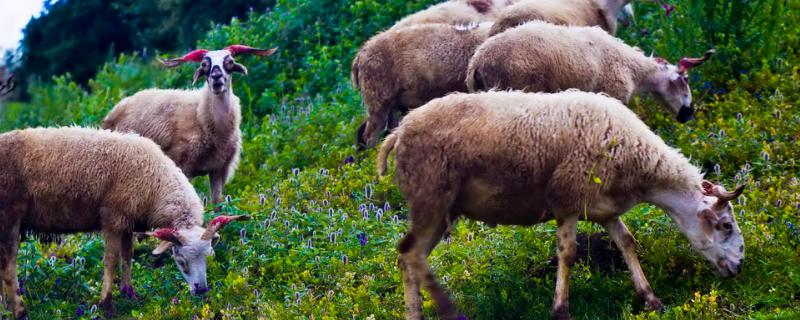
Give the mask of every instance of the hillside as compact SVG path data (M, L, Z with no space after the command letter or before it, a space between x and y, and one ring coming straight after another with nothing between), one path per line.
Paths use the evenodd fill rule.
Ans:
M234 178L225 188L232 198L223 210L254 215L254 220L227 228L209 263L208 278L212 288L205 297L191 295L172 260L158 260L148 254L156 242L137 243L133 279L139 300L116 299L121 318L170 319L397 319L403 317L403 289L396 263L396 244L406 228L407 207L390 177L377 179L374 167L375 150L360 153L354 148L356 129L365 116L360 97L350 84L351 58L365 40L403 16L436 1L320 0L279 0L272 11L211 29L196 47L219 48L236 42L257 47L280 47L279 53L267 59L237 58L251 73L234 79L234 92L243 100L244 155ZM800 56L800 0L724 1L678 0L669 14L657 3L636 3L637 23L618 32L626 42L675 61L686 55L695 57L713 45L719 53L714 60L691 72L698 117L685 124L677 124L651 99L634 99L631 106L654 131L706 170L708 179L728 185L747 184L746 191L735 206L736 218L745 237L746 259L741 275L731 280L718 279L711 265L691 247L666 214L652 206L639 206L622 217L639 242L639 258L653 289L668 307L664 314L646 313L636 296L627 271L615 267L605 273L579 263L571 274L571 313L575 319L632 318L643 319L800 318L800 163L795 159L800 152ZM556 274L549 261L556 251L555 223L526 227L496 227L460 220L448 241L442 241L428 260L462 311L472 319L540 319L549 316ZM147 87L190 87L193 65L167 71L136 56L121 56L105 65L85 91L67 76L55 77L52 82L30 85L31 103L5 103L0 127L4 131L29 126L77 124L95 126L119 99ZM69 236L60 244L44 244L31 240L23 243L19 258L19 273L31 319L94 318L103 314L96 305L102 281L102 239L95 235ZM603 232L601 226L579 223L581 233ZM198 192L207 194L207 179L195 179ZM433 317L433 304L426 295L425 313Z

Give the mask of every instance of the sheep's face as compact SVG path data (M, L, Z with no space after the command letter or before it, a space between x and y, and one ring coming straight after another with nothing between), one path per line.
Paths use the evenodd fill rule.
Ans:
M232 73L237 72L247 74L247 69L242 64L236 63L230 51L226 50L209 51L204 56L200 66L196 71L194 77L194 81L201 77L206 76L207 85L215 95L222 95L227 93L230 88L232 77Z
M177 266L188 285L189 285L190 291L196 294L201 294L207 292L208 288L206 275L207 265L207 258L215 253L211 244L219 238L218 234L212 240L204 240L201 238L206 229L199 227L187 230L183 230L182 234L186 240L187 244L178 246L172 246L172 254Z
M732 192L727 191L722 187L704 180L703 184L704 194L696 209L681 219L677 219L679 226L692 244L694 248L702 253L715 267L719 277L732 277L740 273L744 257L744 240L736 221L730 201L742 194L743 186Z
M661 59L657 59L658 67L658 72L652 93L656 100L657 100L675 116L678 122L683 123L691 119L694 114L694 109L692 106L692 97L687 72L674 65L668 63Z
M201 294L208 291L206 275L207 263L207 257L214 255L213 245L219 237L216 233L211 239L204 239L203 235L206 233L206 229L196 226L190 229L160 229L151 234L162 239L162 243L153 251L153 255L159 255L170 249L173 257L179 270L189 286L190 291L196 294Z

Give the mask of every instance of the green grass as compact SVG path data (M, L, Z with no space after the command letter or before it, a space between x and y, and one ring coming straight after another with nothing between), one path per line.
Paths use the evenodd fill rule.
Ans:
M210 293L204 297L192 296L171 260L156 269L157 259L148 254L154 242L136 244L134 282L139 301L116 300L121 318L164 319L214 318L233 319L393 319L403 317L402 287L394 246L404 231L408 208L390 178L376 178L373 151L358 154L353 146L355 129L364 117L359 96L349 85L349 60L364 40L408 12L422 8L433 1L283 1L264 15L212 29L199 47L219 47L238 42L255 46L279 46L282 50L270 60L242 59L252 74L236 79L235 92L243 99L245 136L243 160L232 182L226 186L233 199L223 210L254 215L254 220L229 226L209 263ZM800 151L800 71L794 50L800 27L794 12L753 14L748 25L737 22L723 11L702 14L709 19L692 19L697 1L676 2L677 9L669 18L654 4L637 4L638 24L619 33L627 42L654 50L674 61L685 51L705 48L690 41L679 42L668 30L678 30L691 39L708 39L702 33L720 23L730 33L758 26L748 44L775 41L756 58L745 54L746 71L732 76L730 70L739 59L730 49L734 42L723 43L719 60L696 71L693 76L698 118L684 125L675 122L651 99L634 99L631 106L659 135L707 170L709 179L727 184L747 183L747 190L734 208L748 248L742 275L725 281L716 277L710 264L695 252L662 210L640 205L623 217L639 242L639 255L650 284L668 308L663 314L647 313L636 297L627 271L617 270L604 275L579 264L570 275L571 312L575 319L620 318L711 319L725 318L792 319L800 317L800 260L798 155ZM488 227L478 222L459 220L449 242L441 242L429 260L461 311L472 319L536 319L548 316L553 297L555 270L548 264L555 251L555 226L551 223L528 227ZM4 105L2 129L40 125L97 125L107 111L123 97L148 86L185 87L190 83L191 66L165 72L137 57L125 56L107 64L85 92L65 77L31 86L32 103ZM83 310L82 320L102 316L96 308L102 277L102 241L97 235L75 235L56 245L25 241L19 257L19 273L32 319L75 318L77 309ZM799 1L760 1L797 9ZM581 222L580 232L598 232L601 228ZM207 193L206 179L195 179L198 192ZM424 313L433 317L434 309L426 295ZM641 29L651 30L648 36L641 36Z

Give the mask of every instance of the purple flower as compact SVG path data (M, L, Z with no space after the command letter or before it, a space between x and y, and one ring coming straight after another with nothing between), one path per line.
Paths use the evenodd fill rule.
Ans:
M344 160L344 164L349 164L354 163L354 158L351 154L351 156L349 156Z
M75 312L75 316L78 317L80 317L84 315L85 314L84 305L82 304L78 306Z
M348 259L347 255L343 255L342 257L342 261L345 266L348 264Z
M363 232L359 234L358 233L357 237L361 246L365 246L367 244L368 238L366 233L364 232Z
M172 304L179 304L180 301L179 300L177 297L173 297L171 301Z
M665 2L663 2L662 1L661 6L665 11L665 16L669 17L674 10L675 8L676 7Z

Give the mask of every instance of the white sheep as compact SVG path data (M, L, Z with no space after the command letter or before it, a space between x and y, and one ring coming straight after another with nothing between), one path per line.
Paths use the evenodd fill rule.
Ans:
M437 4L433 5L428 8L405 17L392 26L390 30L402 28L414 25L433 23L441 23L455 25L465 25L477 23L493 21L504 8L514 3L516 0L450 0Z
M207 77L206 84L199 90L176 90L154 89L144 90L124 99L115 106L103 121L102 128L126 132L134 132L155 141L189 178L209 174L213 205L221 203L223 186L233 175L239 160L241 149L241 132L240 127L241 115L239 99L232 91L232 74L236 72L247 75L247 69L242 65L235 62L234 56L245 54L264 56L272 55L277 49L257 49L240 45L233 45L220 51L195 50L180 58L169 60L162 62L168 67L174 67L187 62L201 62L200 67L194 72L193 83L202 77Z
M388 154L395 149L396 182L409 204L409 230L398 244L400 268L404 285L407 319L421 319L420 285L425 287L436 302L440 316L445 319L455 319L457 315L455 308L435 278L425 258L460 215L491 225L530 225L555 220L557 224L559 265L552 313L555 318L568 318L568 272L575 259L577 221L583 219L602 224L623 254L637 292L649 309L660 309L662 305L647 282L635 252L635 240L619 217L638 203L651 203L665 210L693 246L715 266L719 275L725 277L738 275L744 256L743 236L736 223L730 201L742 194L742 186L733 193L704 180L699 170L675 149L668 146L633 113L618 101L603 95L572 90L555 94L512 92L457 93L436 99L408 114L397 129L387 137L378 154L377 161L379 174L385 174Z
M207 290L206 269L206 257L213 253L212 242L217 236L216 231L229 221L244 219L248 216L219 216L210 222L207 229L203 228L203 208L197 193L184 175L166 155L150 140L137 135L74 127L17 130L0 135L0 182L3 186L0 193L0 296L6 297L10 311L18 319L24 317L26 311L20 295L16 269L16 258L21 234L31 233L47 235L86 232L101 232L105 242L103 283L100 304L109 316L114 313L112 298L114 275L117 264L121 264L120 291L130 297L136 297L131 283L132 239L134 232L159 228L150 234L164 241L153 252L159 254L170 248L181 272L193 292L200 293Z
M626 103L633 95L650 93L668 110L675 114L678 122L685 122L691 119L694 113L688 77L688 70L703 63L714 53L713 49L708 51L703 58L684 58L675 66L660 58L647 57L638 49L628 45L599 28L562 26L537 21L526 23L491 37L478 47L469 64L466 83L470 91L483 90L492 88L524 90L534 92L554 92L573 88L590 92L603 92Z
M626 7L633 11L629 4L630 0L527 0L518 2L501 10L495 19L490 34L494 35L529 21L540 20L560 25L579 26L598 26L612 34L616 33L618 20L627 21L627 12L622 9Z
M440 24L426 24L388 31L378 34L365 43L353 60L352 69L352 78L354 86L360 91L368 116L357 133L357 141L360 146L372 147L377 144L380 135L384 130L393 128L396 124L396 112L404 113L423 104L432 99L456 91L466 91L465 79L468 62L475 50L488 36L490 22L468 27Z

